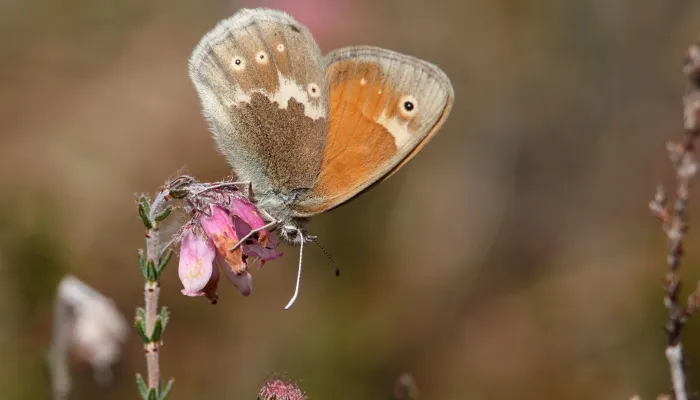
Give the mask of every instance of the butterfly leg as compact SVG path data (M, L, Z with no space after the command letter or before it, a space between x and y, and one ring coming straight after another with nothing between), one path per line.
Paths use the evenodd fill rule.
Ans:
M249 186L249 191L252 190L252 183L248 181L243 182L226 182L220 183L206 187L197 192L193 196L195 197L201 195L201 194L211 190L228 187L245 186Z
M252 182L248 182L248 191L247 195L250 202L255 203L256 201L255 196L253 191Z
M229 253L234 251L242 244L254 234L263 230L266 230L279 223L279 221L275 220L273 220L273 221L261 227L254 229L253 229L249 232L236 243L233 247L229 249Z

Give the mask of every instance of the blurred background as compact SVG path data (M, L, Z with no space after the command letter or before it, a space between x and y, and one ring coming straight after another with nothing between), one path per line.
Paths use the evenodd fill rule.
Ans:
M231 173L223 157L215 150L186 70L189 53L204 33L241 7L269 6L286 10L311 29L323 51L354 44L371 44L418 56L439 65L450 77L457 93L453 112L439 136L393 178L348 205L314 219L310 227L342 269L338 279L322 252L313 246L306 250L300 297L291 311L282 311L293 291L298 249L283 247L286 256L254 274L254 295L244 299L232 285L221 284L219 305L181 296L174 260L162 280L161 302L173 312L160 354L163 378L177 378L170 399L253 399L264 380L277 375L296 380L312 399L387 399L399 374L411 371L421 390L421 399L626 399L637 393L649 399L670 389L662 328L665 318L660 282L665 271L664 236L646 208L658 182L673 185L673 172L663 148L667 140L681 137L682 56L700 32L700 5L692 1L611 0L429 1L417 0L189 1L1 0L0 5L0 385L3 399L45 399L51 395L45 360L51 338L52 303L59 280L69 272L113 299L128 321L142 302L143 281L136 260L137 249L144 246L143 228L136 211L135 194L153 191L183 170L211 182ZM97 386L88 367L75 362L73 399L137 399L134 374L146 372L142 344L132 329L110 387ZM700 321L693 321L684 335L692 388L700 388ZM700 277L698 235L691 228L683 271L689 287ZM700 212L700 202L690 205L691 217Z

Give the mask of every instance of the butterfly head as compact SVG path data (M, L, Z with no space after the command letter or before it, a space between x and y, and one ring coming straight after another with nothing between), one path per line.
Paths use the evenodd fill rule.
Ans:
M290 244L299 245L303 243L301 242L308 241L309 236L301 225L300 221L291 221L288 223L283 225L279 228L279 232L278 236L284 241Z

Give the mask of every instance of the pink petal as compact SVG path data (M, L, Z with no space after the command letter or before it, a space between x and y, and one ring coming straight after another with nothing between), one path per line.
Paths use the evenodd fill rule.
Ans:
M178 272L179 277L184 287L183 293L191 296L203 290L214 274L213 262L216 255L215 249L211 241L195 233L190 229L185 235L181 243L181 247ZM218 270L216 274L218 277Z
M258 244L254 244L250 245L243 245L243 250L245 255L246 253L249 257L256 258L260 260L260 268L268 261L281 257L283 254L277 252L274 248L270 249L263 247Z
M228 263L233 266L236 273L240 273L246 270L246 265L243 259L243 252L240 246L233 251L229 251L238 244L238 236L235 230L230 216L226 210L219 206L210 205L210 215L202 214L199 218L199 224L208 236L213 242L219 255L225 258Z
M232 198L230 206L230 210L231 214L240 218L246 223L253 229L259 228L265 225L265 222L258 212L256 207L251 203L239 198Z
M230 211L235 223L237 219L242 221L248 227L244 227L239 224L235 224L239 230L237 231L241 237L246 235L250 230L260 228L266 225L266 223L260 215L256 207L249 202L239 198L232 198L230 206ZM262 246L267 246L270 235L267 230L258 231L258 240Z
M283 253L278 253L275 249L277 245L277 242L274 236L269 236L266 244L265 245L260 241L247 241L243 246L243 252L250 257L258 258L261 262L261 267L267 261L275 259L281 256ZM236 232L242 237L246 235L251 229L249 225L244 221L236 216L233 220ZM267 233L267 231L265 230L259 233ZM251 264L250 259L248 264Z
M222 257L216 256L216 261L221 269L222 269L229 280L231 280L241 293L244 296L249 296L252 292L252 277L250 273L246 271L240 273L236 273L229 263Z

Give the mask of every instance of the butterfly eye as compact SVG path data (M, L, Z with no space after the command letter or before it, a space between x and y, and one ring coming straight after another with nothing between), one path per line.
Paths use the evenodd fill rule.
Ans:
M267 64L269 61L269 57L267 53L263 51L259 51L256 55L255 58L256 62L260 64Z
M245 60L241 57L234 57L232 62L232 66L235 71L241 71L245 69L245 64L246 66Z
M312 98L316 98L320 97L321 93L319 88L317 84L313 83L310 83L307 88L307 91Z
M413 96L407 95L403 95L399 101L398 105L399 111L403 117L413 117L417 112L417 104L416 100Z
M278 52L284 52L285 48L284 44L280 43L281 44L278 44L276 48Z

